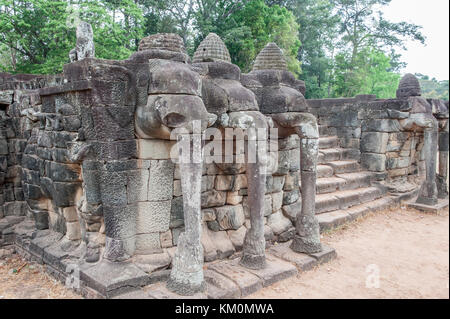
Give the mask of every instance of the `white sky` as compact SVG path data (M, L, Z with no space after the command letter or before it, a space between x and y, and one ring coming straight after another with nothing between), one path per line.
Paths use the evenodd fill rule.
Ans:
M438 80L449 80L449 0L392 0L391 4L383 8L385 18L394 22L404 21L422 26L422 34L426 36L426 46L410 41L407 42L407 51L401 51L402 56L402 60L408 64L402 73L422 73Z

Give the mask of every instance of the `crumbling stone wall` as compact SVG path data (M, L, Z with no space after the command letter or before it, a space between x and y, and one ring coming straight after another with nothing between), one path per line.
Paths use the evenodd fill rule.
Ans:
M0 181L0 201L2 214L6 216L31 216L27 204L33 206L35 198L39 197L39 190L34 186L40 184L39 176L29 171L27 165L34 166L36 172L41 168L36 162L32 163L28 155L33 152L33 144L37 144L37 133L40 122L38 115L42 104L39 94L39 88L49 85L56 85L62 83L62 77L55 76L12 75L2 73L0 77L0 152L1 156Z

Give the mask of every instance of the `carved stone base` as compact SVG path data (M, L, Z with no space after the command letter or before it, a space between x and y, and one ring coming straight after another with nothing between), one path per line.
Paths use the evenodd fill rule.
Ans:
M244 254L241 259L239 263L242 266L251 269L255 270L259 270L263 269L267 266L265 254L261 255L256 255Z
M447 199L440 199L436 204L432 205L419 203L417 202L408 204L407 207L411 209L415 209L426 213L430 213L435 214L439 213L439 211L446 209L448 209L449 205L449 200Z
M293 251L300 253L304 253L309 254L318 253L322 251L322 244L318 241L310 240L307 238L296 235L294 238L290 247Z
M202 283L198 284L194 284L190 282L185 282L176 280L171 277L168 281L166 286L168 290L182 296L192 296L198 293L204 292L206 287L206 285L204 281Z

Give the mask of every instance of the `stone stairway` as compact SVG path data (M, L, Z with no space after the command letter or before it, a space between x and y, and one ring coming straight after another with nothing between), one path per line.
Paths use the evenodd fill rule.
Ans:
M361 169L359 162L360 152L356 149L351 149L341 148L339 144L339 138L336 136L322 136L319 140L319 151L317 171L316 198L316 211L322 231L330 229L352 220L363 214L368 212L383 202L383 198L387 192L384 188L375 182L376 174Z

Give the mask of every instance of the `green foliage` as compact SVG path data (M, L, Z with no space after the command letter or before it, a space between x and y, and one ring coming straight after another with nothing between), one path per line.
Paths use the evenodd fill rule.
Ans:
M288 10L277 5L270 7L265 4L263 0L241 1L218 1L204 0L196 16L195 24L198 35L196 41L196 45L211 32L217 33L224 41L230 52L232 62L240 66L244 72L249 71L256 56L265 45L270 42L276 42L284 52L287 58L289 70L297 74L301 73L300 63L297 59L297 53L300 46L300 41L298 37L299 26L293 14Z
M299 37L302 45L298 53L298 58L302 64L302 73L301 78L307 83L306 90L306 98L320 98L328 95L330 80L332 74L333 60L329 53L334 51L333 42L336 36L338 17L333 14L333 7L329 0L292 0L290 1L276 1L281 3L284 2L297 18L297 20L300 25L300 32Z
M449 100L449 80L439 81L434 78L430 79L430 77L426 75L420 74L415 74L418 78L421 86L422 92L422 96L426 98Z
M193 54L199 43L211 32L217 33L225 42L230 52L232 62L240 66L243 72L250 71L255 57L268 42L276 42L282 49L287 59L289 70L306 82L306 98L350 97L360 94L375 94L380 98L394 97L399 79L399 73L405 65L396 49L403 46L405 39L411 39L422 43L426 40L421 33L419 26L404 22L393 23L385 19L378 9L389 4L391 0L165 0L0 0L0 71L20 73L58 73L68 61L68 53L75 45L75 23L80 18L93 26L97 58L124 59L136 50L141 38L150 34L166 32L177 33L183 38L189 54ZM448 98L448 81L439 81L421 78L425 97Z
M335 79L333 96L338 97L344 96L351 97L361 94L372 94L377 96L377 98L394 98L397 90L400 79L400 75L389 71L392 67L390 58L383 52L377 49L371 48L367 48L361 52L354 58L349 54L343 53L336 55Z
M15 72L38 73L53 73L61 70L61 66L64 62L71 45L75 40L75 33L66 29L66 15L67 2L54 0L52 1L38 0L26 1L2 0L0 3L0 41L3 45L13 49L15 53L13 64Z
M126 57L135 50L142 33L140 27L142 20L142 12L131 0L109 1L100 2L91 0L71 1L70 7L68 1L48 0L34 0L30 1L10 0L0 0L0 43L14 51L11 71L16 72L43 74L60 72L64 64L68 62L68 53L75 45L76 40L74 23L80 18L90 23L93 27L96 47L96 56L100 58L115 59L121 59Z
M0 43L0 72L6 72L6 71L14 69L13 62L13 60L11 56L11 51L7 46Z

